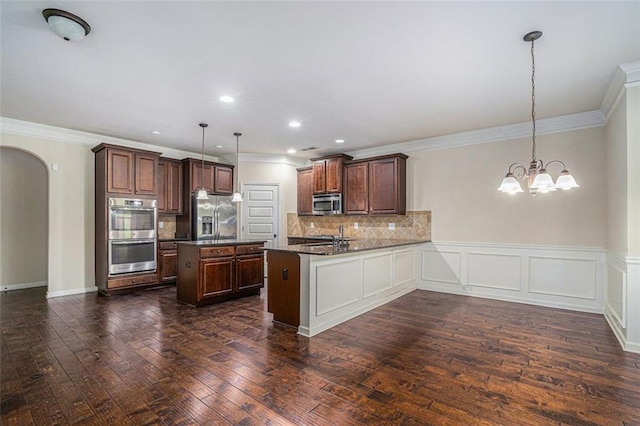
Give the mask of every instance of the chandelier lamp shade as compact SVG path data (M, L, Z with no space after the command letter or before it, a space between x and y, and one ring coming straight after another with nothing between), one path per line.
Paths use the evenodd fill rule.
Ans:
M53 32L62 38L67 41L77 41L83 38L91 32L91 28L89 24L81 18L68 12L58 9L47 8L43 10L42 13L44 18Z
M233 194L232 199L231 201L235 203L241 202L243 201L241 193L239 192L238 185L239 185L237 181L239 180L239 138L242 134L238 132L234 132L234 136L236 136L236 159L237 163L236 168L237 173L236 186L236 190Z
M208 195L206 190L204 187L204 149L205 133L205 129L209 125L206 123L199 123L199 125L202 129L202 147L201 162L202 160L201 167L201 188L197 192L196 198L199 200L204 200L208 199Z
M534 42L542 36L542 31L532 31L523 36L523 40L531 43L531 56L532 62L531 85L532 89L531 94L532 141L532 156L528 168L521 163L514 163L509 166L508 172L505 176L498 190L510 194L514 194L524 192L518 179L526 179L528 188L531 195L550 192L559 189L568 190L579 186L573 177L566 168L565 163L559 160L553 160L545 163L541 160L536 158L536 133L535 110L535 65ZM563 167L560 175L555 183L552 177L547 171L547 167L553 164L559 164Z

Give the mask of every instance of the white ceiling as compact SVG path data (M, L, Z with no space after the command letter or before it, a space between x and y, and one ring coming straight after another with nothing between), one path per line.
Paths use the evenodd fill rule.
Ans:
M640 1L616 2L352 2L24 1L1 1L1 116L174 148L199 153L202 134L198 122L207 121L206 153L219 156L235 151L234 131L241 131L240 152L283 154L289 148L321 147L315 151L295 154L305 157L348 151L530 120L530 45L521 39L530 30L543 30L544 36L535 44L537 118L546 118L598 109L619 64L640 60ZM89 36L77 42L66 42L50 31L40 12L47 7L59 8L83 17L93 27ZM225 93L236 98L233 104L223 104L217 99ZM303 123L297 130L286 125L293 118ZM338 137L347 140L343 146L333 143ZM152 129L162 131L161 137L151 134Z

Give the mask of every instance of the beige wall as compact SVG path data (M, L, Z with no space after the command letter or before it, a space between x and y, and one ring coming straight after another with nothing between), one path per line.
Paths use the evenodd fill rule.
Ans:
M628 192L627 197L628 227L628 255L637 257L640 256L640 86L636 86L627 88L627 163L628 183L627 188Z
M48 292L54 293L94 287L94 239L93 154L88 146L65 143L31 137L2 134L0 145L21 149L38 157L45 163L49 173L48 201L49 209L48 227L49 231L48 246L49 257L48 268ZM54 171L51 166L55 163L59 169Z
M539 136L537 142L537 157L545 161L562 160L581 186L576 189L532 196L525 192L515 195L500 193L497 189L512 162L528 162L531 157L531 139L526 138L448 149L418 151L409 154L408 165L408 210L430 210L432 214L432 239L437 242L470 242L557 246L604 247L606 227L605 190L605 160L604 127ZM561 169L557 165L549 167L549 172L556 178Z
M7 147L0 147L0 236L0 286L4 289L16 284L47 284L47 236L48 200L47 196L48 178L46 166L40 159L24 151Z
M627 255L627 138L626 119L627 115L626 98L624 93L616 108L609 118L606 128L606 164L607 196L606 200L607 210L607 219L606 246L607 250L623 257Z

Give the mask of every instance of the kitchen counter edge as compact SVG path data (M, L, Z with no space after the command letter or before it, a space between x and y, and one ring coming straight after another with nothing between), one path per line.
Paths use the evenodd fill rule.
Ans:
M331 246L303 245L290 245L264 249L268 251L293 252L295 253L327 256L358 253L365 251L389 248L410 245L422 244L432 242L428 239L422 240L404 240L382 239L359 239L349 241L348 247L340 247L335 249Z

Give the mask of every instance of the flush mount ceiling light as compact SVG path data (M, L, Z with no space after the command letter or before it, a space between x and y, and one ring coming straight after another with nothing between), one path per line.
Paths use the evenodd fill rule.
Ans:
M219 98L221 102L228 103L232 103L234 102L234 98L230 96L226 95L224 95Z
M156 135L162 135L162 132L157 130L154 130L150 132L153 134Z
M238 189L239 173L239 138L242 134L238 132L234 132L234 136L236 136L237 142L237 146L236 155L237 163L236 167L237 173L236 186L236 190L234 193L231 201L235 203L243 201L242 200L242 196Z
M341 144L345 142L343 139L337 139L336 138L335 143Z
M292 154L296 153L297 151L294 149L289 149L288 148L287 153Z
M564 162L557 160L553 160L545 164L543 161L536 158L536 134L535 111L535 68L534 41L542 36L542 31L532 31L523 36L523 40L527 42L531 42L531 50L532 66L531 83L532 87L531 98L532 136L532 157L528 169L521 163L514 163L509 166L508 172L497 190L511 194L519 193L524 191L517 179L527 179L527 183L530 194L545 193L559 189L568 190L579 186L566 168ZM546 169L552 163L562 164L562 170L556 182L554 184L553 179Z
M202 129L202 152L201 156L202 162L201 167L202 165L201 172L201 188L198 190L196 199L203 200L208 199L208 195L206 190L204 187L204 147L205 133L205 129L209 125L206 123L199 123L199 125Z
M65 40L70 41L77 41L83 38L91 32L91 28L89 24L81 18L68 12L62 10L49 8L42 11L43 16L53 31L59 36Z
M301 123L297 121L291 121L290 123L289 121L289 126L295 128L297 128L301 126Z

